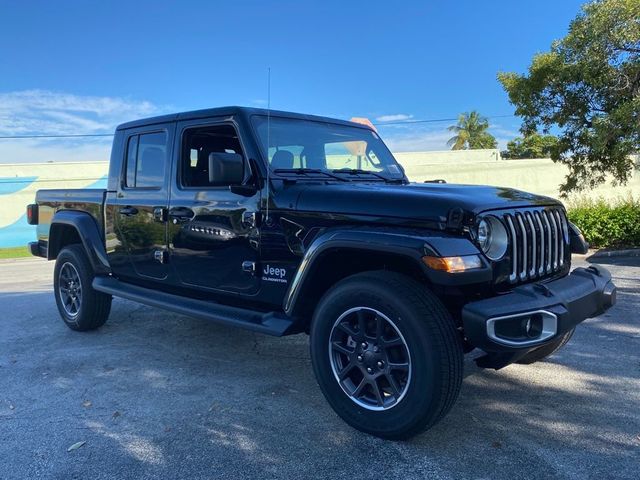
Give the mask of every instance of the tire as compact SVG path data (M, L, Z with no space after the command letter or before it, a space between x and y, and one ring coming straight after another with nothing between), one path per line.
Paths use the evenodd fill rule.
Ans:
M57 257L54 272L54 291L57 307L64 323L74 331L87 331L97 329L105 323L109 315L112 300L112 296L97 291L92 288L94 273L83 246L78 244L73 244L64 248Z
M407 439L435 425L451 408L457 399L462 382L463 364L463 346L451 317L438 298L423 285L401 274L384 271L359 273L340 281L323 296L314 313L310 334L311 360L318 383L329 404L344 421L358 430L387 439ZM383 335L374 338L382 322ZM367 377L368 367L374 372ZM340 374L345 378L339 382Z
M530 352L520 359L515 363L528 365L542 360L553 354L569 342L575 330L575 328L554 340L550 343Z

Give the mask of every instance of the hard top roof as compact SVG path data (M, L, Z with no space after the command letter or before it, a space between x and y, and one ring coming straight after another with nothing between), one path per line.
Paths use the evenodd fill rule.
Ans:
M281 117L316 121L353 126L369 129L370 127L362 124L333 118L313 115L290 112L257 108L236 106L227 106L184 112L176 113L136 120L124 123L118 126L116 130L120 130L162 123L177 121L189 120L230 115L241 115L247 118L253 115L269 115L273 117Z

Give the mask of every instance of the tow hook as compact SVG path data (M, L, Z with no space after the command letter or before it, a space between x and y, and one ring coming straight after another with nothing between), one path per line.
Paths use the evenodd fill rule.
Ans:
M605 286L602 292L605 302L605 306L608 308L616 304L617 298L617 290L615 286L612 282L608 282Z
M592 265L591 265L586 268L586 269L591 272L598 276L601 276L600 270L596 267Z
M546 285L537 283L539 284L534 284L534 288L540 292L540 293L546 297L551 297L552 295L551 291L550 291Z

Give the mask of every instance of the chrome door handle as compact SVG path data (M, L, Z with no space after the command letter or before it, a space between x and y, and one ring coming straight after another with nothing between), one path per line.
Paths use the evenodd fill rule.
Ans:
M171 219L173 224L182 223L186 222L192 219L196 215L190 208L184 207L175 207L170 209L168 214Z
M134 207L130 206L126 206L121 208L120 208L119 212L121 215L128 216L132 216L137 214L138 213L138 209Z

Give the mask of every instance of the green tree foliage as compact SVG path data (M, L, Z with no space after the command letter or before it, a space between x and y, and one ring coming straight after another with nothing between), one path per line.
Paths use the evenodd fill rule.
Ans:
M480 115L476 110L469 113L466 112L459 115L457 125L449 126L448 130L456 134L446 143L454 150L469 149L488 149L497 147L496 139L487 131L489 127L488 120Z
M516 108L516 114L523 117L523 134L532 133L540 127L546 133L553 125L561 132L556 147L551 150L552 158L567 165L570 171L560 191L565 195L568 191L594 187L604 182L609 173L615 182L626 183L634 167L630 154L640 151L640 0L599 0L585 5L582 11L572 22L567 37L553 43L549 52L535 55L526 76L513 73L501 73L497 76Z
M514 158L518 159L527 158L548 158L552 156L552 151L557 145L558 141L557 137L550 135L541 135L537 133L533 133L522 137L518 137L507 143L507 150L502 152L503 158Z

